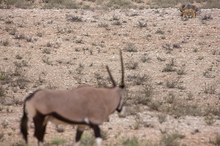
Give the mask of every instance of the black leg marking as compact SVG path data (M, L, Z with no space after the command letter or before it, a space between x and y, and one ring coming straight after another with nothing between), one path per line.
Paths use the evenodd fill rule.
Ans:
M77 130L75 140L76 143L79 142L84 131L82 130L78 127L77 126Z
M98 125L91 124L90 126L93 130L96 138L101 138L101 131Z
M39 142L43 142L44 141L44 137L46 128L46 124L44 125L43 126L44 122L45 116L38 112L34 118L33 119L35 127L34 137L35 136L38 140L38 145L39 143Z

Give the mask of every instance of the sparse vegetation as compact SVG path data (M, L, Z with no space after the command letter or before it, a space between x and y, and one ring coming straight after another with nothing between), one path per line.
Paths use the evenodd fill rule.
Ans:
M152 100L152 101L148 103L149 108L152 110L159 111L161 107L162 102L156 100Z
M80 146L89 146L94 145L95 141L95 137L94 139L93 135L86 133L85 132L82 136L81 140L80 141Z
M48 1L44 6L44 8L49 9L55 8L59 8L74 9L79 8L79 6L75 1L69 0L46 0Z
M152 59L145 54L143 55L142 55L140 59L142 61L140 62L146 63L144 62L148 62Z
M152 8L159 8L163 7L165 8L169 7L173 7L177 5L179 3L185 3L189 2L194 3L192 2L204 3L204 6L202 7L207 8L220 8L220 4L218 0L153 0L150 4Z
M216 92L216 86L217 88L216 84L207 84L205 83L204 87L203 91L204 89L204 93L209 94L215 94Z
M0 88L0 103L2 104L3 103L5 99L3 98L5 95L5 90L1 85Z
M206 2L205 3L204 8L220 8L220 4L218 0L202 0Z
M20 142L16 142L11 145L12 146L26 146L26 144L22 141L18 141ZM28 146L33 146L29 144Z
M210 142L208 142L216 146L220 146L220 135L218 134L212 139L210 139Z
M0 128L5 129L0 135L0 144L5 145L24 146L25 142L16 140L18 121L24 98L29 92L39 88L56 89L71 89L81 84L86 84L99 87L112 87L104 66L109 65L114 69L118 68L116 52L119 47L124 53L126 91L128 91L126 102L127 107L124 114L118 118L116 114L110 117L110 121L102 125L104 129L102 136L108 139L103 143L108 146L122 145L161 146L188 146L192 145L190 137L199 145L202 141L197 141L197 137L204 137L203 144L220 146L219 136L213 137L218 131L220 111L219 57L220 53L218 45L219 34L218 23L220 18L218 9L204 9L202 8L216 7L220 6L219 0L153 0L148 2L143 0L123 0L119 1L111 0L52 0L41 2L33 0L0 0L1 13L0 17L1 33L0 44L1 51L0 60L0 121L7 120L9 124L1 122ZM180 3L191 2L201 8L201 13L194 19L182 22L178 8ZM66 145L72 142L73 138L65 134L70 129L65 129L63 138L68 141L63 142L62 138L56 137L46 141L46 145ZM172 136L173 128L179 130L183 125L187 126L187 134L181 129L183 135L186 134L186 139L182 139L177 136ZM93 132L84 131L87 135L83 137L84 145L91 146L94 142ZM112 70L116 80L121 78L120 71ZM145 139L157 139L150 144L141 142ZM30 8L30 10L16 9L16 7L25 8ZM159 140L159 135L166 135ZM159 9L168 6L172 8ZM68 7L74 9L64 10ZM136 136L136 141L131 137ZM31 139L30 145L34 144ZM206 135L205 131L211 134ZM126 138L121 142L122 137ZM54 10L44 10L48 8ZM195 129L194 125L199 125ZM136 116L140 115L141 119Z
M207 125L213 125L215 122L216 121L214 115L211 113L207 115L204 117L204 119Z
M7 84L11 81L10 74L9 72L4 72L0 71L0 82L2 85Z
M47 54L51 54L51 49L47 48L44 48L42 51L42 53Z
M128 61L130 62L125 64L127 69L132 70L136 70L138 67L138 62L132 61Z
M165 122L166 120L167 115L162 113L158 115L158 121L161 123Z
M21 89L25 89L27 87L27 83L30 81L25 78L26 77L21 76L17 78L14 83L13 86L17 86Z
M3 46L8 46L9 44L9 40L7 38L6 40L2 40L1 43Z
M124 46L124 51L129 52L137 52L137 46L136 48L135 44L131 43L127 43L125 47Z
M180 75L185 75L186 74L185 67L186 66L182 66L177 70L177 74Z
M132 82L132 84L137 85L143 85L148 84L151 80L151 79L148 75L144 74L145 75L128 75L127 77L129 82Z
M137 137L131 137L133 138L129 138L125 139L122 143L122 146L141 146L141 144L138 139Z
M111 79L108 80L106 79L98 73L95 73L95 78L98 85L98 87L107 87L107 82L105 82L110 80Z
M99 27L106 28L106 30L109 26L109 24L104 22L102 22L98 24Z
M135 122L133 126L133 129L136 130L140 129L142 122L143 124L141 117L140 116L136 114L135 117Z
M135 99L135 103L137 104L148 105L148 106L152 104L152 101L153 89L151 84L146 84L148 85L143 85L143 90L140 91L140 92Z
M49 57L45 56L43 56L42 60L45 64L49 65L53 65L52 61L50 61Z
M25 39L25 35L22 33L15 33L15 37L13 38L20 40Z
M203 8L220 8L220 5L218 0L169 0L153 0L147 3L151 8L162 8L175 7L179 3L183 3L192 2L190 3L196 2L201 3ZM142 0L103 0L105 1L97 0L86 0L88 1L95 2L98 8L99 7L108 8L106 7L115 8L138 8L143 9L144 7L143 5L144 1ZM86 3L85 4L74 0L47 0L42 2L44 3L40 5L45 9L50 9L54 8L65 9L63 8L70 9L75 9L79 8L88 9L90 8L90 5ZM14 6L14 7L26 9L29 8L34 8L36 5L35 0L1 0L0 3L0 8L10 8ZM139 5L139 7L136 6Z
M1 126L4 128L2 129L6 129L9 125L9 122L7 120L3 120L1 123Z
M171 59L169 63L168 62L164 68L163 68L162 72L172 72L176 71L175 67L174 69L175 63L174 59Z
M0 2L0 7L3 8L9 8L13 6L17 7L18 8L22 8L26 9L27 8L31 8L31 2L26 0L2 0L2 2Z
M177 79L170 79L166 81L166 87L169 88L177 88L181 89L180 84L179 86L180 78L175 78Z
M72 15L67 15L66 18L67 21L74 22L82 22L83 21L81 17Z
M132 4L130 0L108 0L107 6L109 7L120 8L126 8L131 7Z
M57 145L55 146L64 145L65 144L65 140L57 137L58 138L53 138L50 143L50 145Z
M161 140L160 143L161 145L166 146L180 146L180 142L177 140L184 138L185 136L181 134L177 133L179 132L173 132L175 133L167 134L163 135Z
M138 22L138 27L142 28L147 27L147 22L139 21Z
M4 133L2 131L0 134L0 142L3 142L4 140Z
M179 117L188 115L197 116L202 116L204 114L200 107L196 104L189 104L183 100L177 100L175 99L172 104L163 105L160 110L164 112L168 113L175 116L175 117Z

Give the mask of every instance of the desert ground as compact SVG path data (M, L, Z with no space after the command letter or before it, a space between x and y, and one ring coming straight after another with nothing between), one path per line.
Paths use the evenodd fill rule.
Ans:
M109 65L118 84L121 79L121 73L119 53L119 49L122 49L125 66L125 79L127 94L127 113L120 117L116 112L110 116L110 121L105 123L101 127L104 137L103 145L110 146L200 146L212 146L220 144L220 27L220 9L202 9L197 17L186 21L181 20L179 9L173 8L147 9L117 9L113 10L89 9L15 9L0 9L0 113L0 146L18 146L25 145L19 130L19 124L22 113L23 102L28 93L37 89L69 89L74 88L81 84L88 84L95 87L112 87L105 66ZM45 138L46 145L69 145L74 141L75 130L71 125L62 126L64 132L56 131L55 124L49 123ZM84 135L82 145L92 145L93 133L89 128ZM33 125L31 125L29 137L31 145L37 145L33 136Z

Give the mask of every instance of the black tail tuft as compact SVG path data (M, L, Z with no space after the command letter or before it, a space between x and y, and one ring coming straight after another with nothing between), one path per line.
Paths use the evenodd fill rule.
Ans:
M23 110L23 115L21 119L20 126L20 130L22 134L24 139L26 142L27 144L28 142L28 127L27 123L28 125L28 120L27 113L25 111L25 104Z
M30 98L33 98L35 94L36 93L42 89L37 89L39 90L36 90L28 95L25 99L24 102L23 111L23 115L20 122L20 130L22 134L24 139L26 142L27 144L28 142L28 119L27 112L25 110L26 102L30 100L32 99Z

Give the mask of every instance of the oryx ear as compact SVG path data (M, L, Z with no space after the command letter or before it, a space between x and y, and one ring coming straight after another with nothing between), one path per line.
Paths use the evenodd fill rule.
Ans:
M180 8L179 7L180 12L183 12L187 5L188 4L182 4Z

